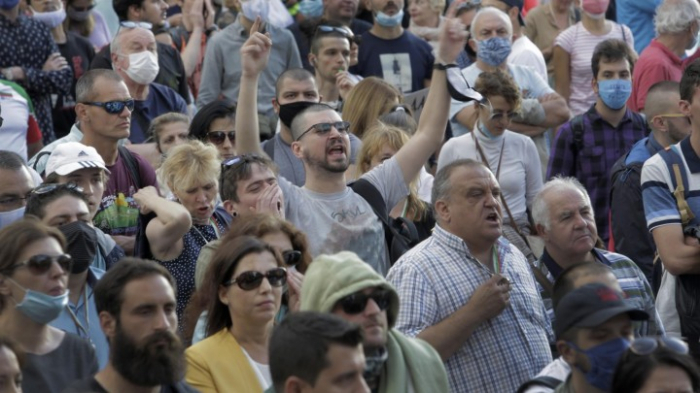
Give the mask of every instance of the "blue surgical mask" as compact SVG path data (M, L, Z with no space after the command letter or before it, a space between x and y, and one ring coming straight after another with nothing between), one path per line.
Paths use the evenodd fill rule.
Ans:
M488 39L477 41L478 48L477 51L477 58L481 60L488 65L496 67L504 63L511 52L512 48L510 39L505 37L493 37Z
M375 20L380 26L387 27L395 27L401 24L404 16L404 10L398 10L400 11L392 16L390 16L382 12L377 12L375 16Z
M19 4L19 0L0 0L0 9L6 10L8 11L14 8Z
M632 84L631 80L623 79L611 79L597 82L599 90L598 95L602 99L603 103L611 109L616 110L623 108L631 94L632 90Z
M11 279L17 286L25 290L25 296L23 300L14 307L18 310L34 321L39 324L48 324L57 318L61 313L68 303L69 299L69 292L67 289L63 295L56 296L52 296L39 292L24 288Z
M323 13L323 4L322 0L302 0L299 4L299 11L304 17L309 18L315 18L320 17Z
M0 229L4 228L14 222L19 220L23 218L25 211L26 207L23 206L17 209L9 211L4 212L0 212Z
M488 139L492 140L497 138L496 136L492 134L485 124L480 120L479 119L478 128L479 132Z
M618 338L606 342L584 351L580 349L573 343L569 343L578 351L587 356L590 364L590 370L584 373L584 377L589 384L601 390L606 392L610 391L612 380L616 366L621 356L630 346L630 341L623 338Z

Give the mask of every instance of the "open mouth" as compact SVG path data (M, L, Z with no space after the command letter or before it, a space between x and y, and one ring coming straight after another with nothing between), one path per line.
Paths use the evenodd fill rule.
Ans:
M498 223L500 222L500 218L498 214L495 212L491 212L493 213L488 214L486 218L487 220L488 221L496 223Z
M344 155L345 151L344 146L340 145L338 145L331 147L328 151L328 155L332 157L340 157Z

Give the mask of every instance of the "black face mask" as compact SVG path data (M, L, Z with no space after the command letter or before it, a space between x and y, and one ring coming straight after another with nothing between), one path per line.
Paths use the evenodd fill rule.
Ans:
M286 127L291 128L292 122L297 115L309 107L318 104L317 102L301 101L285 104L279 104L279 116L280 120Z
M97 237L95 229L83 221L77 221L60 226L59 228L66 238L68 246L67 251L73 259L71 274L77 274L82 273L86 271L92 263L97 251Z

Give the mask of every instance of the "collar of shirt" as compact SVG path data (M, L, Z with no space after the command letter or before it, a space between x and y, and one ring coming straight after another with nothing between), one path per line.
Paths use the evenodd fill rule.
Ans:
M611 125L608 121L604 119L596 109L596 104L593 104L590 109L586 113L587 118L592 125L596 122L604 122L608 126L614 129L620 129L628 122L632 122L632 111L625 105L625 113L619 123L616 127Z
M551 256L545 247L541 260L545 265L548 271L551 273L555 280L557 279L564 270ZM602 252L595 248L594 247L592 251L594 258L607 266L611 266L611 262L606 258Z
M674 64L678 66L682 66L683 60L665 46L659 42L658 43L657 39L652 39L648 47L652 47L657 49L663 52Z
M691 137L687 137L680 142L680 146L681 150L689 169L691 173L695 174L700 172L700 158L695 152L692 146L690 141Z
M659 151L664 150L664 147L658 143L655 138L651 134L647 139L645 146L650 154L650 156L652 156L659 152Z
M465 255L471 259L476 260L476 259L471 253L466 243L463 239L451 233L444 229L439 225L436 225L431 236L438 242L458 253L461 255ZM499 259L504 262L504 257L508 250L507 244L504 242L504 238L501 236L495 243L498 249Z

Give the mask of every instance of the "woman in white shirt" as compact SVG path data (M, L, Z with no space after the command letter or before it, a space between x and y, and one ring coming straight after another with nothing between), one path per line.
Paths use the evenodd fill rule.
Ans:
M503 198L501 202L502 211L503 233L506 238L531 259L539 257L531 252L523 237L530 234L530 223L527 212L531 205L535 196L543 185L538 153L535 144L529 137L507 130L508 125L519 109L521 99L520 90L511 77L500 70L493 72L483 72L476 81L474 89L483 95L483 100L477 104L479 120L474 131L447 141L441 150L438 162L438 170L456 159L471 159L480 161L487 165L499 181Z

